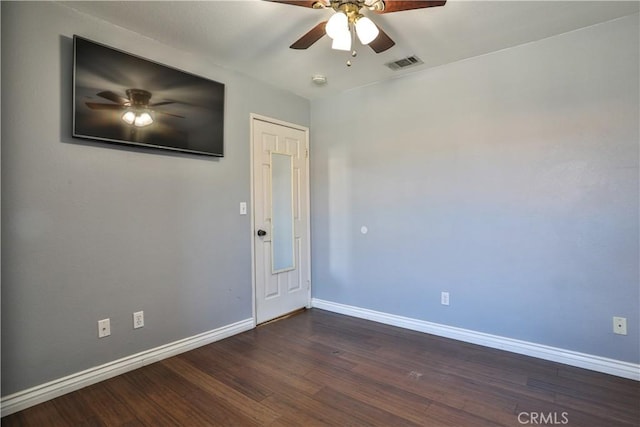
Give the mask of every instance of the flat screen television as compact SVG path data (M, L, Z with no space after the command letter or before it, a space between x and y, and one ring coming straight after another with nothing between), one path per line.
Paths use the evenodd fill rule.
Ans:
M73 113L73 136L114 143L164 149L220 157L224 156L224 115L225 85L100 44L74 34Z

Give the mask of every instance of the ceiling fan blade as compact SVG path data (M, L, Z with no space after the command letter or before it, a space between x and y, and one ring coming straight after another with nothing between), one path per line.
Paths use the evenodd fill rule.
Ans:
M100 103L86 102L86 104L89 108L97 110L119 110L123 109L124 105L114 104L108 104Z
M395 45L395 43L383 30L378 27L379 33L377 37L373 41L368 44L376 53L380 53L385 51Z
M124 105L125 103L129 103L129 99L123 97L111 91L103 91L97 94L97 95L108 100L110 100L119 104Z
M381 14L388 13L409 10L433 7L442 6L446 4L446 0L384 0L385 5L385 9L382 11L377 11L375 12Z
M290 5L306 7L311 8L320 8L326 5L323 1L315 0L266 0L272 2L286 4ZM317 3L319 3L323 5L321 6L313 6Z
M149 104L149 107L153 107L158 106L172 104L176 102L174 101L165 101L161 102L153 104Z
M290 46L291 49L307 49L325 35L325 27L328 21L325 21L320 23L304 35Z

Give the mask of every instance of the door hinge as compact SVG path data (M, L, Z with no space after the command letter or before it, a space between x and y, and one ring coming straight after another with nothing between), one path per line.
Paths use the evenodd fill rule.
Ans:
M309 150L307 149L306 148L305 153L306 158L309 158Z

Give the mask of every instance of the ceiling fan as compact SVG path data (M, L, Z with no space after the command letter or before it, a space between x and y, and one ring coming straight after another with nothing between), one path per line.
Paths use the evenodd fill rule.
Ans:
M332 45L333 49L350 51L356 35L363 45L368 45L377 53L383 52L395 45L394 41L368 18L361 14L361 9L367 9L379 14L441 6L445 4L447 0L299 0L295 1L289 0L268 0L274 2L317 9L333 9L335 12L328 21L321 22L291 45L291 49L307 49L326 34L333 39Z
M179 118L185 118L182 116L155 110L150 107L172 104L176 101L165 101L153 104L149 103L152 94L148 91L141 89L126 89L127 98L123 97L112 91L101 91L96 95L116 103L115 104L88 102L86 104L89 108L97 110L125 110L121 117L124 122L135 127L144 127L150 125L154 122L154 113L158 113Z

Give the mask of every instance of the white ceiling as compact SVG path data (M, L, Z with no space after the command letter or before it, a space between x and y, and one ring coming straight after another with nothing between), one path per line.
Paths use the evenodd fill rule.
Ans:
M326 96L352 88L395 77L405 73L421 70L511 47L636 13L640 10L639 1L470 1L448 0L446 6L370 16L397 44L382 54L376 54L367 46L357 46L358 54L350 68L345 65L350 53L332 50L326 36L306 50L292 50L287 47L314 26L331 15L331 10L319 10L258 0L217 1L162 1L158 2L82 1L62 2L67 6L152 38L164 44L200 55L211 57L214 62L310 99ZM416 54L425 64L400 71L392 71L383 64ZM321 88L311 83L311 76L320 73L327 77L329 83Z

